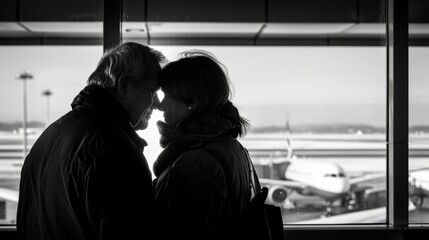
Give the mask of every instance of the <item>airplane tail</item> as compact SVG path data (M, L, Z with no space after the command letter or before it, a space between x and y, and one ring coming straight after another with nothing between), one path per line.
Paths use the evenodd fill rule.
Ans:
M291 136L291 130L289 121L289 117L290 116L286 115L286 124L285 128L286 134L286 151L287 151L286 155L287 159L292 159L293 153L292 143Z

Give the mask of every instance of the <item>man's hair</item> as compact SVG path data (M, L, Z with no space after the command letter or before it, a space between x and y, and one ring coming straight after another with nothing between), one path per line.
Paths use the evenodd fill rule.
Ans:
M87 85L97 85L111 92L117 88L117 85L120 79L125 79L134 86L138 87L146 83L143 79L149 79L155 71L160 69L160 63L164 63L165 59L164 55L158 51L146 46L132 42L126 42L108 50L104 53L95 70L90 76L87 81Z

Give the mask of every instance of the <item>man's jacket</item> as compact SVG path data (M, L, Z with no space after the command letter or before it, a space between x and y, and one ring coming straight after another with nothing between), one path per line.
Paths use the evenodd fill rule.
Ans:
M72 110L49 126L36 141L25 160L21 174L17 219L17 230L20 239L74 239L129 239L137 237L141 239L150 239L153 228L153 193L151 185L151 174L142 150L147 143L138 136L130 125L127 113L117 101L103 89L95 86L88 86L77 95L72 104Z

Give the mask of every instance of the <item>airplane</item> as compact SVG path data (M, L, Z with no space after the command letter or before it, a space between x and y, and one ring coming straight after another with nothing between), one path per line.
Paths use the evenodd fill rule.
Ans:
M275 174L269 174L275 178L259 178L261 185L268 187L269 191L267 199L267 203L284 207L286 203L289 207L295 205L294 201L288 198L295 192L308 197L315 196L325 201L325 216L333 216L333 203L339 200L340 206L357 211L368 209L368 199L370 195L386 193L386 174L383 172L377 172L366 174L356 177L349 176L340 165L335 162L331 162L321 161L317 159L300 159L295 156L289 159L278 159L272 162L270 169ZM416 208L421 207L425 198L429 198L429 168L422 168L409 171L410 196L410 200Z
M382 182L385 177L385 173L377 173L364 175L356 178L349 178L344 170L339 164L332 162L322 162L315 160L293 159L285 162L281 168L284 174L280 179L259 178L261 185L268 187L269 191L267 202L277 206L282 206L285 202L290 194L294 191L304 196L317 196L325 201L325 215L329 216L332 215L332 208L334 201L340 200L343 207L358 209L364 209L364 196L366 190L376 190L380 192L385 191L384 187L376 188L371 184L364 184L372 182Z
M264 136L252 136L252 140L242 143L248 148L249 152L255 151L273 151L277 156L270 156L269 160L264 164L269 166L268 175L263 171L259 170L259 180L262 185L268 187L269 191L267 199L267 203L282 207L287 201L289 204L288 197L293 191L305 196L316 196L324 200L326 209L325 214L331 215L333 202L339 200L348 208L362 208L362 199L358 197L363 195L364 191L374 187L370 185L362 185L366 182L376 181L383 181L385 174L381 173L375 173L354 178L350 178L338 163L311 158L298 158L294 153L293 141L292 141L289 121L287 119L285 129L285 134L282 134L280 138L275 138L279 136L268 136L269 140L280 141L284 148L285 153L282 155L282 148L276 146L264 145L260 143L265 141ZM257 160L253 159L256 170L263 168L263 157ZM257 145L253 142L256 138Z
M299 136L299 145L291 138L290 127L287 121L285 134L255 134L241 143L256 157L252 159L258 174L261 185L269 188L267 203L288 208L293 207L303 198L297 200L291 198L292 194L297 193L302 196L311 197L316 197L324 201L325 211L324 215L333 216L333 203L339 202L341 207L357 211L372 208L368 201L371 196L386 194L386 178L385 169L379 169L370 173L364 173L358 176L350 176L336 161L326 161L331 157L355 157L361 154L365 157L379 157L385 155L386 143L382 135L377 136L373 135L366 136L350 135L335 135L331 136L309 135ZM422 206L424 198L429 197L429 168L410 171L410 199L416 207ZM318 149L318 153L323 152L323 161L312 157L305 157L309 153L314 155L314 149ZM329 146L328 151L323 151L319 144L316 148L314 142L322 142L322 146ZM292 146L297 144L300 149L299 155L295 155L296 149Z

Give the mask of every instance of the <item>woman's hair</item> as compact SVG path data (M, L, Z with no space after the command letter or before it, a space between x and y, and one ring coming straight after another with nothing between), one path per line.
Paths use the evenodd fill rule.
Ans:
M230 85L226 68L214 55L209 52L201 50L190 50L181 53L182 57L178 60L167 64L160 73L160 84L161 88L165 93L190 105L195 104L192 114L194 116L217 113L221 113L229 102L231 94ZM237 121L240 126L239 136L243 134L249 124L244 118L240 117L237 110Z
M140 86L146 83L144 80L150 78L153 73L160 68L160 63L164 62L165 58L163 54L149 47L136 43L130 42L126 42L108 50L104 53L98 64L96 69L90 76L87 81L87 85L97 85L109 91L116 89L119 80L125 78L134 86Z

